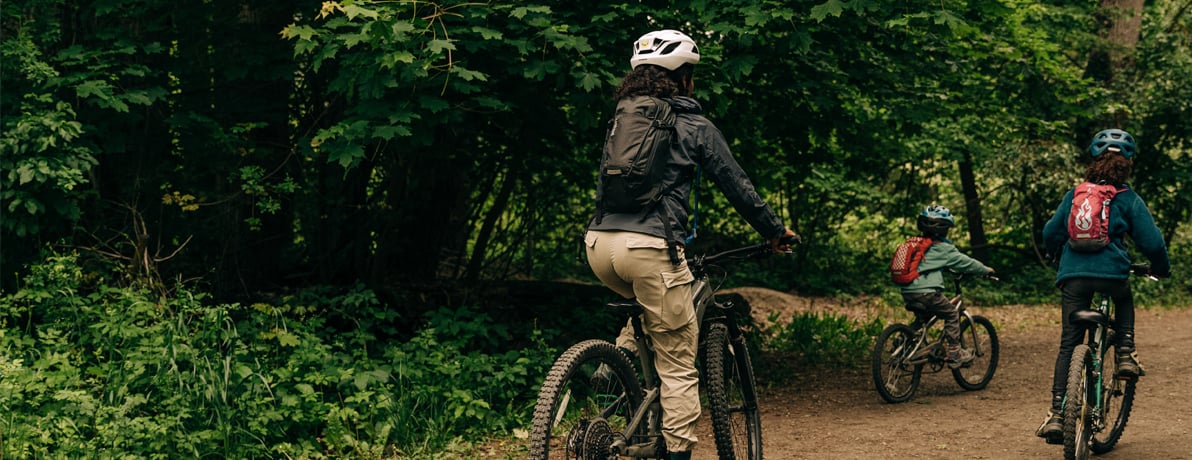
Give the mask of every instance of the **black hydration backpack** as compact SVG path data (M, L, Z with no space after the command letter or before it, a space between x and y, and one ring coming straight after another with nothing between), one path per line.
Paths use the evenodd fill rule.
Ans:
M675 116L669 103L662 99L646 96L638 96L619 101L609 128L600 165L601 188L598 192L600 210L615 213L637 213L656 204L669 189L663 182L671 145L675 137Z

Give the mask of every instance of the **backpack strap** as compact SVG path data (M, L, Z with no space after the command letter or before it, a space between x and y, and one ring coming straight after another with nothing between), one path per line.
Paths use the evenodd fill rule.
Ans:
M692 227L690 234L685 239L685 244L690 245L697 235L699 216L699 188L702 169L701 167L697 166L692 192L694 200Z

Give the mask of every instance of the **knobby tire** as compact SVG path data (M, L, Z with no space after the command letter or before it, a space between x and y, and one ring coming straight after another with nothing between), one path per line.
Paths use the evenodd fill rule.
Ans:
M1116 370L1116 356L1112 346L1105 346L1102 355L1103 368L1107 370L1104 373L1111 377L1103 380L1102 395L1103 419L1106 424L1105 428L1092 436L1091 451L1096 454L1102 454L1112 450L1120 438L1126 426L1131 412L1137 378L1118 379L1114 376L1112 371ZM1113 339L1108 339L1105 343L1113 343Z
M1092 387L1096 384L1092 352L1088 345L1080 344L1074 348L1068 372L1064 409L1063 435L1065 460L1085 460L1089 458L1090 452L1091 421L1095 403L1092 399Z
M922 365L912 365L905 362L914 344L914 332L909 326L901 324L892 324L883 330L876 341L871 358L871 366L875 387L881 397L889 403L899 403L907 401L915 394L921 377Z
M622 435L628 420L642 402L643 392L633 365L624 354L611 343L601 340L588 340L574 345L560 355L551 368L540 390L533 416L530 437L529 458L537 460L573 458L607 458L607 447L616 437ZM608 379L592 379L592 375L602 362L613 369Z
M975 355L972 362L962 367L952 370L953 377L958 384L966 390L972 391L984 389L993 377L997 368L999 356L999 345L996 331L991 321L983 316L973 315L971 324L966 318L962 316L961 333L961 347L967 349Z
M717 450L720 460L762 460L761 422L753 371L748 351L743 341L735 343L730 340L728 326L722 323L711 323L706 331L705 342L702 348L706 388Z

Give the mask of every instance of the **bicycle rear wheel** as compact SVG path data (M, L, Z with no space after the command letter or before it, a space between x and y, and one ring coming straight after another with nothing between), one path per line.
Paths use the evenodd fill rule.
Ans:
M1084 460L1090 457L1090 438L1092 434L1091 423L1096 403L1095 392L1096 378L1092 353L1088 345L1082 344L1075 347L1070 361L1064 406L1064 422L1063 435L1065 460Z
M871 359L871 366L874 384L880 396L889 403L900 403L908 400L914 395L921 377L922 365L907 364L907 360L914 348L915 342L914 332L909 326L901 324L891 324L882 331L876 340Z
M611 343L601 340L589 340L576 344L567 350L555 361L540 390L533 416L530 437L530 458L537 460L573 458L608 458L610 444L623 435L627 424L635 410L642 404L643 392L633 367L626 356ZM603 363L606 367L597 374Z
M708 325L702 349L704 368L703 381L706 386L718 455L721 460L762 460L762 431L753 371L747 347L743 341L730 341L728 325L716 322Z
M1102 410L1101 427L1092 437L1091 449L1093 453L1098 454L1106 453L1113 449L1120 438L1125 428L1131 412L1137 378L1119 378L1112 372L1117 366L1116 353L1112 353L1113 346L1105 346L1102 359L1105 378L1101 381ZM1111 338L1106 343L1114 343Z
M984 317L975 314L970 323L965 316L961 318L960 344L962 348L967 349L975 355L973 361L951 371L955 380L962 388L970 391L984 389L991 380L997 368L999 355L999 345L996 331L991 321Z

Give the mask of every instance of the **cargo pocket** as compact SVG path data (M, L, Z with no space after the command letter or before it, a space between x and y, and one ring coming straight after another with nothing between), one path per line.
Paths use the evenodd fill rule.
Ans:
M668 249L668 245L665 239L657 237L651 237L644 236L640 237L629 237L625 239L625 244L628 249L660 249L664 250Z
M677 330L696 321L691 289L694 276L684 263L673 270L662 272L662 279L665 289L661 319L662 326L667 330Z

